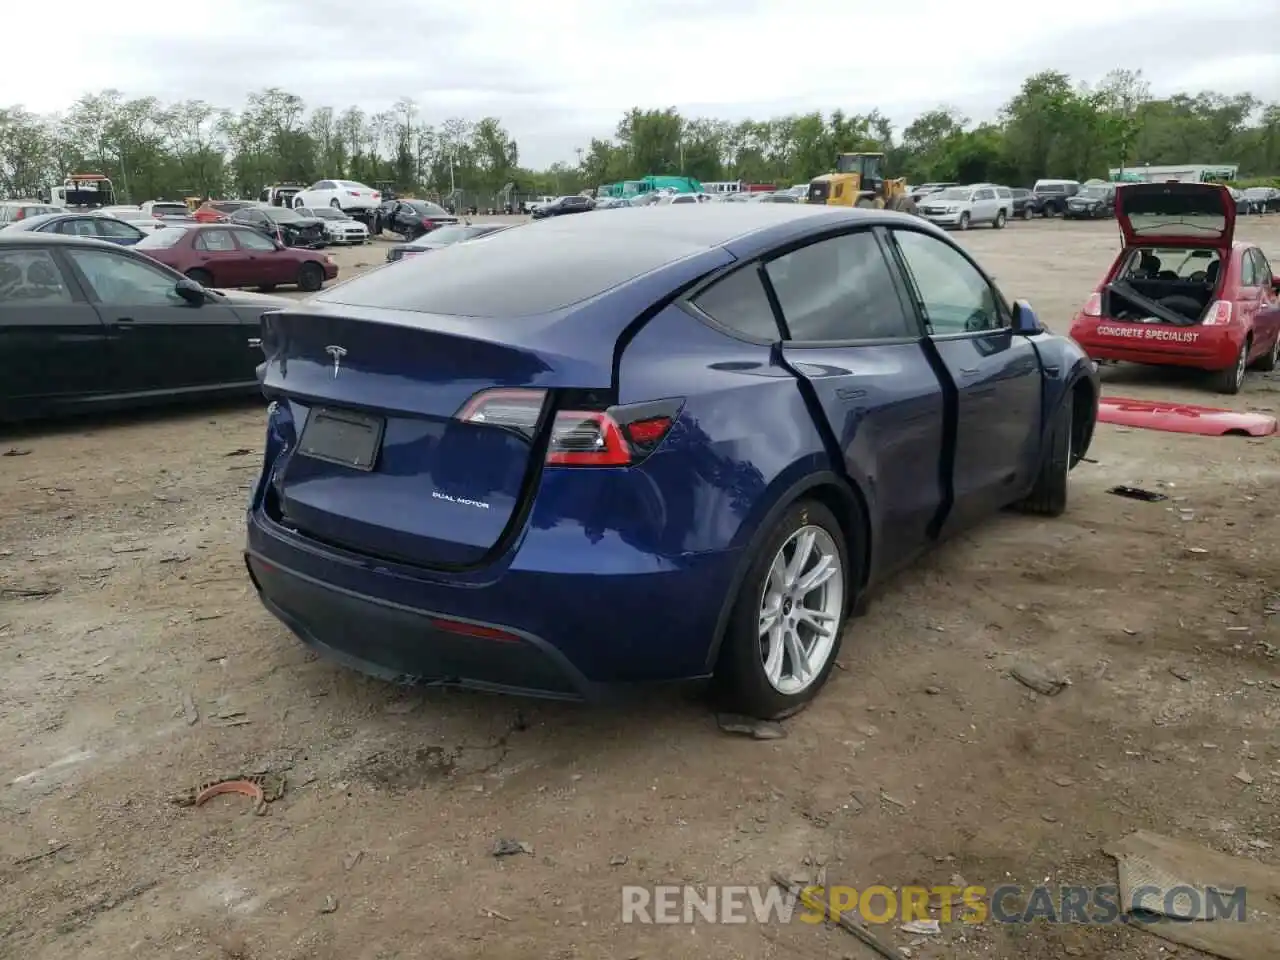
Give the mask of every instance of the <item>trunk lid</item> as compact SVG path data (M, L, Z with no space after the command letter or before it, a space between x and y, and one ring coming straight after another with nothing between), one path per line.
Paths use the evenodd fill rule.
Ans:
M305 535L360 553L427 567L459 567L478 563L498 543L528 497L541 468L536 431L464 422L457 415L482 390L497 388L610 388L617 329L590 330L573 323L574 336L558 336L553 319L488 320L308 303L307 308L263 316L264 392L288 402L297 436L292 449L275 464L272 481L282 521ZM347 463L325 458L346 443Z
M1236 217L1236 205L1228 189L1220 184L1170 182L1126 184L1117 189L1115 204L1117 218L1126 246L1207 246L1228 247L1232 244Z

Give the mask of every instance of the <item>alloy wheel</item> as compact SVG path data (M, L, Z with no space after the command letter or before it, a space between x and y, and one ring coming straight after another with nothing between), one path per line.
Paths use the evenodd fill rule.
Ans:
M823 527L810 524L800 528L782 545L771 564L761 597L759 624L760 653L767 681L778 692L789 697L798 694L813 684L822 673L832 652L840 628L839 617L843 608L845 584L840 552L831 534Z

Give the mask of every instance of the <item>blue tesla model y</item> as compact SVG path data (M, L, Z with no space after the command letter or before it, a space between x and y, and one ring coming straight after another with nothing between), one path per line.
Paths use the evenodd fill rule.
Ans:
M782 717L807 703L825 683L840 649L844 622L878 581L948 534L1008 506L1054 516L1066 507L1068 473L1086 452L1095 428L1098 386L1095 366L1073 342L1045 331L1026 302L1010 303L968 254L924 220L882 211L795 205L725 204L650 208L623 215L552 218L372 271L262 320L263 388L270 402L263 467L248 509L247 566L263 604L310 646L337 661L386 679L590 700L628 684L713 677L726 707L761 717Z

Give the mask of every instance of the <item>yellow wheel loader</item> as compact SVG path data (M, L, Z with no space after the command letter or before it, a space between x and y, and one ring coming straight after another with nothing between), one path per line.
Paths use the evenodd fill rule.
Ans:
M881 170L884 155L879 153L841 153L837 159L836 171L818 176L810 182L807 203L893 210L911 214L916 214L916 203L907 195L905 179L885 180Z

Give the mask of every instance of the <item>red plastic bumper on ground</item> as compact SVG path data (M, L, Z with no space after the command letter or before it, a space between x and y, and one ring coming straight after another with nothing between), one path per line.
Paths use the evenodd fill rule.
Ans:
M1166 431L1212 436L1233 434L1260 437L1273 435L1280 431L1277 418L1258 413L1242 412L1190 405L1112 397L1106 397L1099 401L1098 421L1106 423Z

